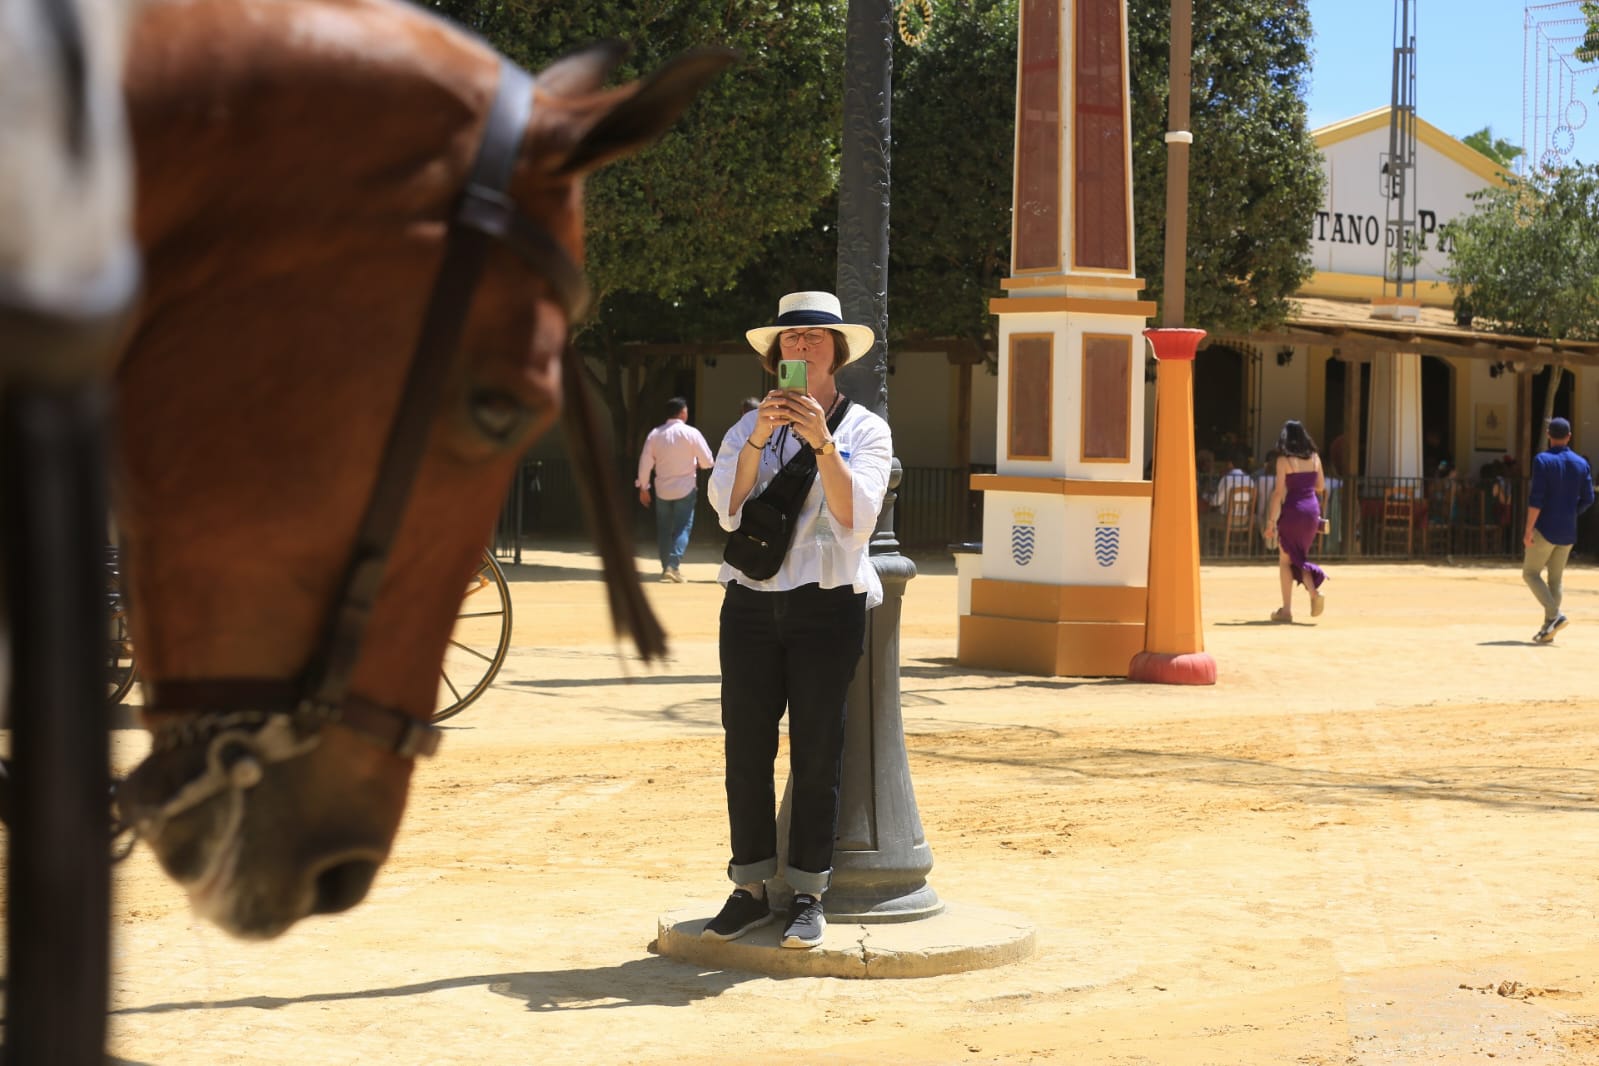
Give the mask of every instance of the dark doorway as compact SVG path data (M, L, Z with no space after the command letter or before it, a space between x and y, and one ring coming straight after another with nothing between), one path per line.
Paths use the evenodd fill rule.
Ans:
M1436 476L1441 461L1458 462L1454 452L1454 368L1444 359L1431 356L1421 356L1421 400L1422 474L1427 477Z
M1243 351L1221 344L1213 344L1197 352L1194 369L1194 403L1196 450L1209 450L1220 462L1241 450L1251 451L1245 399L1246 395L1248 359Z
M1361 392L1357 404L1357 418L1364 419L1369 399L1370 381L1370 363L1353 364L1337 358L1327 361L1323 419L1326 440L1320 442L1330 472L1340 477L1345 476L1348 465L1345 453L1352 438L1360 448L1360 469L1365 470L1365 440L1358 424L1351 431L1345 424L1347 384L1354 376L1350 373L1351 367L1358 367Z

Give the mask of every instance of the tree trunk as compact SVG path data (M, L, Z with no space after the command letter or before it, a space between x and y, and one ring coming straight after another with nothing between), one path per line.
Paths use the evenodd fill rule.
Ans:
M1549 423L1554 415L1554 407L1563 372L1562 368L1557 365L1550 365L1550 378L1546 391L1540 427L1542 435L1546 438ZM1537 451L1542 443L1542 439L1536 439L1533 445L1533 451Z

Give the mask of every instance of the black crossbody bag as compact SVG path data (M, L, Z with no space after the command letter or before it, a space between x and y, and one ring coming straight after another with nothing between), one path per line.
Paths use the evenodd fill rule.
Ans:
M724 551L724 561L752 579L766 581L778 572L791 545L800 511L817 474L815 452L807 445L802 445L798 453L783 466L764 490L744 502L740 527L730 533ZM846 396L827 423L830 436L834 434L850 404Z

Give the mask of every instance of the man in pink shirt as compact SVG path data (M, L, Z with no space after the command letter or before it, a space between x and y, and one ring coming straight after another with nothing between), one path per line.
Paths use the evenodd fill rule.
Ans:
M659 555L663 569L661 580L680 583L686 581L679 568L689 540L697 497L697 469L712 469L714 458L703 435L688 424L688 405L686 399L675 397L666 403L666 421L651 431L642 448L636 483L641 504L648 508L651 504L650 478L653 470L655 482L655 509Z

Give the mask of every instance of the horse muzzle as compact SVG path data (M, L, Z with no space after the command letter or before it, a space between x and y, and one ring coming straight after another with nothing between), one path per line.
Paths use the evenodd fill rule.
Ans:
M287 715L275 715L218 730L203 742L156 749L117 789L119 817L149 846L166 872L185 889L195 912L232 935L247 939L271 939L309 915L339 913L363 900L387 854L398 818L356 797L328 796L318 758L326 740L321 734L297 735Z

